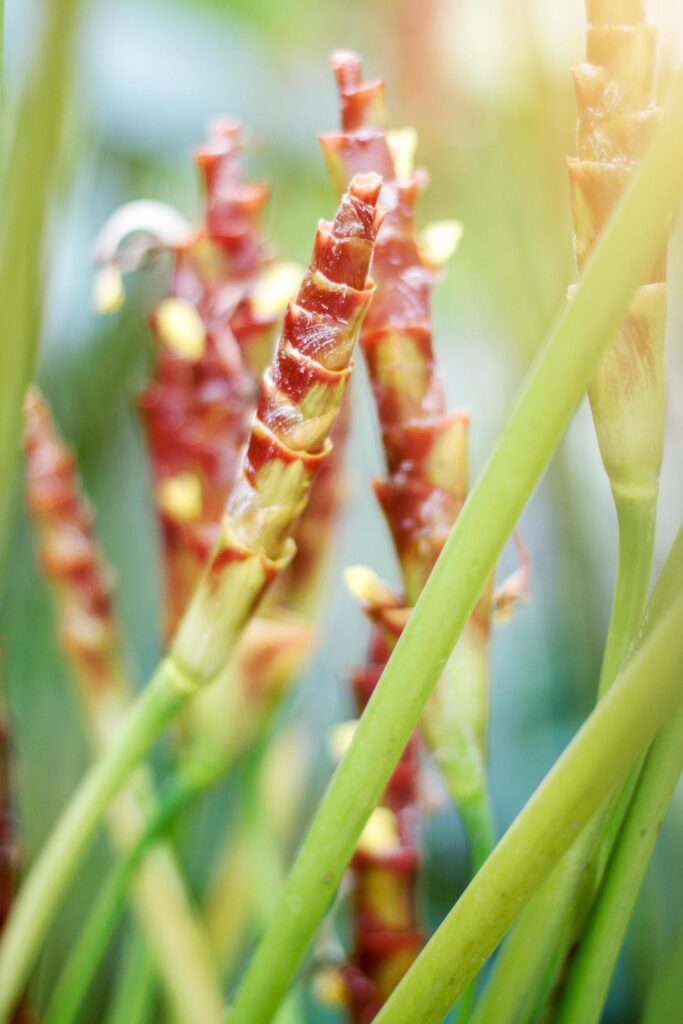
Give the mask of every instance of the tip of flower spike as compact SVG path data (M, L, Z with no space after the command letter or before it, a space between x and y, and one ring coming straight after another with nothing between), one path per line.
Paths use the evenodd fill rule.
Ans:
M452 219L430 223L422 232L418 241L418 248L420 257L424 264L435 269L444 265L452 256L457 249L463 235L463 225L459 222Z
M202 502L201 483L196 475L188 472L164 479L159 482L157 489L157 500L161 511L174 519L184 522L191 522L199 519L202 512Z
M362 852L379 855L387 852L399 846L398 825L396 816L389 808L377 807L372 813L359 839L358 848Z
M336 763L342 760L349 748L353 740L358 723L358 719L353 719L338 724L331 730L328 739L328 749L331 760Z
M412 176L414 168L414 159L418 143L418 136L416 130L410 126L405 128L392 130L386 133L386 138L394 165L396 179L405 180Z
M396 596L384 581L369 568L361 565L355 565L347 568L344 572L344 580L348 590L356 599L365 604L375 607L395 606L396 602Z
M314 996L321 1005L329 1007L341 1007L346 1005L346 988L342 974L338 968L333 966L326 966L315 971L312 981L312 992Z
M162 300L153 313L154 326L161 341L182 357L192 361L199 359L204 354L206 343L206 331L205 326L195 306L184 300L172 297Z
M356 174L352 179L349 185L348 191L350 195L356 197L370 206L376 206L382 186L382 180L380 176L373 172Z
M336 50L330 56L330 62L340 89L345 90L359 86L362 82L362 64L359 54L350 50Z
M284 312L288 304L295 294L303 278L304 270L300 265L292 262L278 262L267 268L259 278L252 293L251 302L252 311L257 318L264 319L275 317Z

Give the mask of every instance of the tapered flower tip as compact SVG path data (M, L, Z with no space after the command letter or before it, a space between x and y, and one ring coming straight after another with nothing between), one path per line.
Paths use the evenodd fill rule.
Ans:
M330 58L337 84L341 102L341 112L342 130L346 132L356 131L362 128L370 128L380 126L384 120L383 81L379 79L363 83L361 58L354 51L340 50L332 53Z
M382 181L381 176L373 172L356 174L351 181L348 190L350 195L361 200L370 206L376 206L377 204L382 185Z
M360 55L354 51L341 49L333 52L330 56L330 62L340 88L344 90L359 86L362 81L362 65Z

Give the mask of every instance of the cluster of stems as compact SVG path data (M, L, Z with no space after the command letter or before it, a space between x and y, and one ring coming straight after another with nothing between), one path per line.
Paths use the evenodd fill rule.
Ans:
M665 246L647 269L646 281L635 292L625 318L599 364L588 391L599 447L615 501L619 534L617 577L609 628L597 695L602 697L615 678L635 634L646 601L651 571L659 475L662 458L665 410L664 344L666 319ZM578 269L583 270L638 165L661 115L655 101L656 30L645 22L644 4L639 0L617 5L606 0L587 0L587 62L573 70L578 112L576 157L568 161ZM599 878L600 862L595 855L606 822L602 814L586 831L529 907L505 948L491 980L477 1018L482 1023L492 1015L502 1022L515 1020L517 1014L543 1000L554 961L559 966L561 982L566 949L578 939ZM606 986L610 971L604 963L600 968Z

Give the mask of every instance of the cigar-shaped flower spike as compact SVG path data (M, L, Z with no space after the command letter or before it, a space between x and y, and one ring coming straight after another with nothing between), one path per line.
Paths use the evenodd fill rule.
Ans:
M362 321L375 289L368 277L375 239L383 216L377 205L381 184L377 174L357 175L342 198L334 223L321 222L317 231L312 259L297 295L288 308L282 332L270 368L265 372L256 414L237 479L222 520L220 536L206 572L174 644L173 655L198 680L207 682L222 668L236 635L270 583L293 557L292 530L307 501L313 477L330 450L328 436L340 406L350 374L352 355Z
M388 480L375 483L376 494L390 527L401 566L407 597L411 604L416 600L466 496L468 468L468 416L463 413L450 414L432 346L431 319L431 290L439 275L437 267L453 250L461 233L455 222L443 222L420 238L415 223L415 206L427 174L412 167L416 138L414 131L385 132L383 125L383 82L363 83L360 58L346 51L333 54L332 62L340 95L342 132L321 135L322 147L338 188L354 173L373 169L383 174L381 201L387 211L377 243L373 272L378 292L362 328L361 342L375 397L389 475Z

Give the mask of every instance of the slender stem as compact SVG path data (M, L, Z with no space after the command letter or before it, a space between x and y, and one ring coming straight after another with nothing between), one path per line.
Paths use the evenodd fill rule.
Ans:
M672 105L662 121L649 150L587 266L581 282L540 355L488 463L456 523L361 720L348 753L337 770L274 911L271 923L237 994L232 1024L266 1024L281 1000L351 858L362 829L382 793L454 645L474 607L522 511L593 376L598 363L623 316L632 293L653 262L665 236L672 206L677 206L683 187L683 74L677 78ZM452 972L452 959L443 976Z
M683 675L680 671L683 643L680 624L683 613L683 588L650 634L520 814L414 964L377 1018L377 1024L389 1024L418 1019L424 1024L440 1021L498 944L521 908L615 787L619 786L665 720L683 702Z
M558 948L571 936L570 918L576 912L577 892L605 825L606 813L600 813L587 827L530 902L500 955L473 1019L475 1024L494 1019L499 1024L511 1024L518 1019L524 1008L534 1004L547 980L549 964L557 957ZM656 503L656 492L636 501L615 496L619 530L618 568L606 645L598 688L598 697L603 696L613 682L633 640L644 609L651 573Z
M610 621L598 688L598 700L604 695L616 677L633 640L646 604L652 570L657 498L656 487L653 492L638 499L621 497L616 492L615 500L618 522L618 553L617 576L610 617Z
M106 1019L106 1024L148 1024L154 1005L156 994L156 983L153 964L147 944L143 942L138 932L134 931L130 937L125 952L125 957L116 993L111 1003Z
M2 311L2 337L0 341L0 568L4 563L10 532L14 501L15 478L19 459L21 426L21 404L34 367L40 329L43 278L42 267L45 230L68 103L74 44L82 0L51 0L45 5L45 17L38 50L33 56L29 77L13 125L13 134L2 160L2 218L0 222L0 307ZM4 13L0 5L0 25ZM0 50L3 41L0 30Z
M131 710L122 727L125 743L115 744L101 757L77 791L21 890L2 940L0 966L0 1019L7 1016L18 993L26 982L31 965L57 908L61 894L76 870L82 856L108 805L122 786L128 774L187 699L187 683L169 659L161 663L155 677Z
M140 865L152 844L167 830L197 790L181 779L160 801L139 840L116 863L100 892L93 911L89 915L60 975L45 1015L45 1024L71 1024L76 1018L95 974L126 908L129 890Z
M495 826L488 787L485 781L481 789L468 800L460 800L458 810L469 841L472 876L476 875L492 851L495 845ZM463 993L458 1003L458 1024L466 1024L470 1019L478 991L476 978Z
M683 708L675 716L656 739L648 756L606 872L599 894L568 977L557 1020L559 1024L595 1024L601 1016L611 977L636 899L662 823L683 768Z

